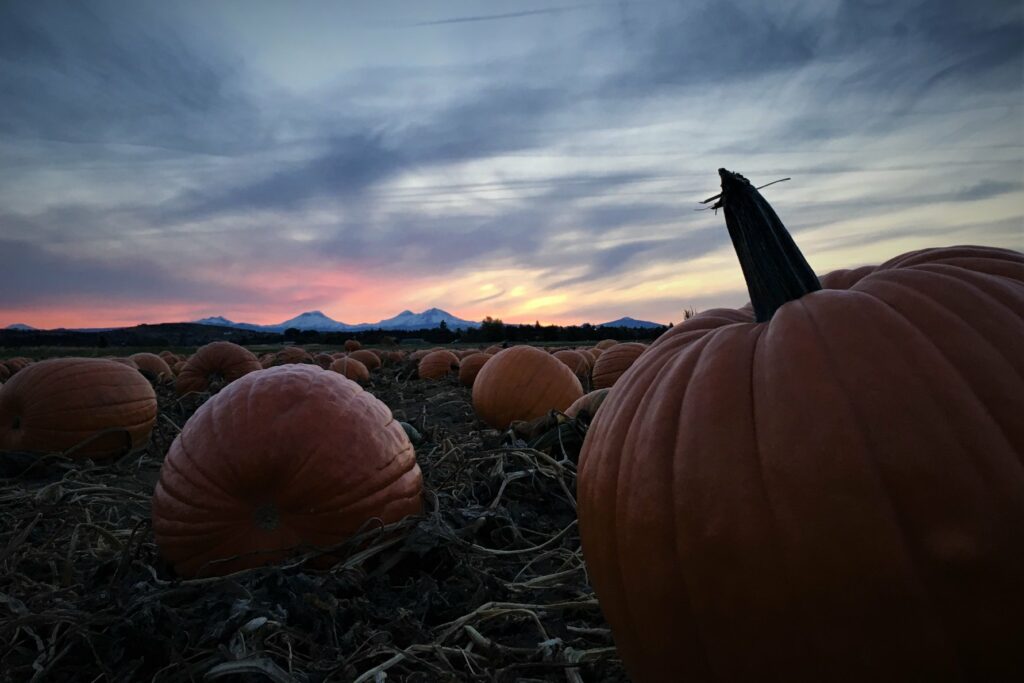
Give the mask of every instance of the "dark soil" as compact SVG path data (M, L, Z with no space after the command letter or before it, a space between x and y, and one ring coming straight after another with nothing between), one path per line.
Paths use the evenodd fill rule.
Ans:
M72 461L60 456L0 454L0 681L453 681L622 681L626 679L586 575L576 527L574 454L561 443L543 453L512 436L487 429L473 414L469 392L452 378L434 382L416 379L409 365L378 369L369 389L421 435L415 449L425 480L426 514L396 525L399 535L370 530L361 541L340 549L346 558L330 570L314 570L300 557L286 566L266 567L219 578L180 580L159 557L150 527L149 501L164 455L181 426L207 396L176 397L168 387L158 387L160 414L149 447L111 462Z

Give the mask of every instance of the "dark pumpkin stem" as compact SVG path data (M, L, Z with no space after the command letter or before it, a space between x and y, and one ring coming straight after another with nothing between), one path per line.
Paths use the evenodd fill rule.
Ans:
M770 205L750 182L740 174L720 169L722 192L713 208L723 208L728 230L739 260L747 285L757 322L767 322L782 305L822 288L819 281L785 227Z

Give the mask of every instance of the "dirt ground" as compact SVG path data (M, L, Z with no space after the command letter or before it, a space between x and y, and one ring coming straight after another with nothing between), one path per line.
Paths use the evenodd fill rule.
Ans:
M474 418L469 391L452 379L431 382L414 378L410 364L378 369L369 389L421 435L415 447L426 486L426 514L399 524L400 535L373 530L343 550L346 559L330 570L310 570L301 557L285 566L259 568L220 578L180 580L159 557L150 527L150 498L165 453L182 425L207 396L178 399L169 387L158 387L160 413L149 447L111 462L72 461L58 456L0 454L0 681L448 681L622 681L627 680L587 578L579 546L574 500L576 443L559 443L543 452L485 426Z

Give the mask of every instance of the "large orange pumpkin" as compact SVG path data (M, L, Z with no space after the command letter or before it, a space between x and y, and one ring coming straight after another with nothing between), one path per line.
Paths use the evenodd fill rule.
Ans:
M502 350L485 363L477 375L473 385L472 396L474 409L479 417L494 428L505 429L514 420L531 421L555 409L563 411L584 393L579 380L565 364L546 352L534 347L523 345Z
M418 378L434 380L441 379L447 376L451 373L458 372L460 365L460 360L453 352L446 350L438 350L430 353L423 357L419 362L417 368Z
M593 387L596 389L612 387L623 374L647 348L644 344L632 342L618 343L606 349L596 360L592 371Z
M160 552L182 576L217 575L279 561L298 550L337 545L374 520L385 525L421 511L422 478L411 442L386 405L343 376L311 365L291 364L249 374L229 385L199 408L169 448L152 501L153 527Z
M721 206L751 292L753 310L710 309L664 333L615 385L586 438L579 469L578 503L582 545L588 571L622 658L635 681L847 680L964 681L1024 680L1021 616L1024 602L1024 254L987 247L934 248L905 254L876 267L817 280L767 201L742 177L722 170Z
M156 395L150 383L134 368L111 360L86 358L56 358L31 364L9 379L0 390L0 451L20 451L44 453L65 451L77 446L73 457L106 458L142 447L147 443L157 414Z
M175 386L176 391L180 396L190 392L206 391L212 383L229 383L247 374L261 369L261 364L248 349L228 341L216 341L199 348L188 360L177 376Z

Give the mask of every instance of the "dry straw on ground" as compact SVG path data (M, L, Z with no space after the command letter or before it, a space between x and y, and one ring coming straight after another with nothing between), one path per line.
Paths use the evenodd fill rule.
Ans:
M574 461L558 444L548 454L516 441L502 446L502 435L482 428L474 419L468 393L454 378L435 383L409 379L409 368L384 368L370 389L424 437L416 447L428 491L424 516L395 525L402 534L369 525L361 537L339 549L346 559L328 572L304 568L302 556L284 566L255 569L224 577L181 581L158 556L149 523L149 500L163 456L177 432L204 396L175 397L170 389L158 388L161 412L150 446L106 465L8 453L0 457L0 663L5 680L32 681L383 681L617 681L626 680L584 569L576 526Z

